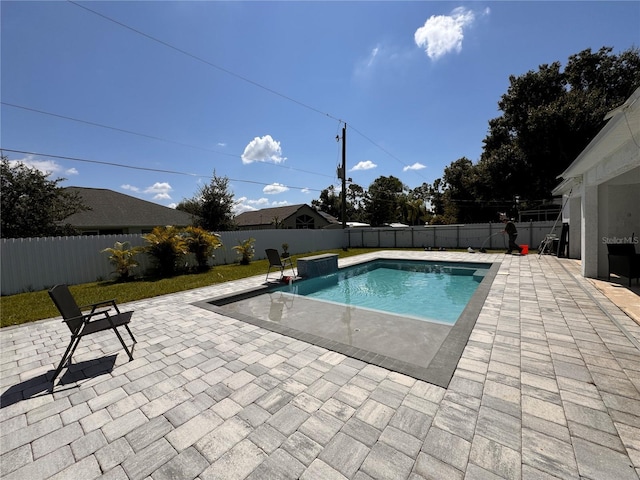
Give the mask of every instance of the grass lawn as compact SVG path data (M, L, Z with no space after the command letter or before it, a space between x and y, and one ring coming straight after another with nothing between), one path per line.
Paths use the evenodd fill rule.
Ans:
M174 277L157 279L145 279L122 283L106 281L70 286L71 291L79 305L87 305L97 301L115 298L119 303L123 303L206 286L258 275L266 275L268 267L268 260L253 261L248 265L233 264L216 266L206 273L178 275ZM23 324L27 322L59 316L59 312L49 297L47 290L0 297L0 327ZM345 251L341 249L321 251L313 254L336 253L342 258L380 250L362 248ZM312 253L291 256L295 259L311 255Z

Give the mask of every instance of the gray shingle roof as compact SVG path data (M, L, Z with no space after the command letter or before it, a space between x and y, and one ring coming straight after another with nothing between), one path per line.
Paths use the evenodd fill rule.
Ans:
M186 226L192 223L190 214L110 190L106 189L78 187L67 187L66 190L77 192L81 195L84 204L92 209L66 217L65 222L79 228L90 228L94 227L107 228L140 227L150 228L167 225L180 226Z
M305 206L307 204L298 204L279 207L268 208L252 211L243 212L235 217L235 222L238 226L257 225L262 225L271 224L274 218L276 217L281 221L296 213L299 209Z

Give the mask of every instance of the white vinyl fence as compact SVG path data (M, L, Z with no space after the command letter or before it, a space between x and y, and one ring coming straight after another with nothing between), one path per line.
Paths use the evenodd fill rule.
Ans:
M110 279L115 268L108 260L109 254L100 252L106 248L113 247L116 241L129 242L131 246L141 246L146 244L141 234L121 235L52 237L17 239L2 239L0 245L0 280L1 294L6 295L46 289L58 283L77 284ZM280 252L282 243L288 243L290 254L306 253L320 250L340 248L344 246L344 232L340 230L259 230L224 232L220 233L223 246L213 252L215 256L210 262L211 266L234 263L238 258L237 252L232 248L248 238L255 238L255 259L262 259L266 257L265 248L277 248ZM142 254L135 258L140 264L135 273L143 273L151 264L149 256ZM195 259L188 257L185 261L195 266Z
M342 248L454 248L506 248L506 238L501 235L503 224L473 224L446 226L426 226L399 228L366 228L315 230L265 230L224 232L220 233L223 246L215 251L215 257L209 264L217 265L234 263L238 257L233 247L250 237L255 239L255 260L264 259L266 247L282 250L282 243L288 243L290 253L296 255L323 250ZM20 239L2 239L0 245L0 286L2 295L10 295L18 293L46 289L58 283L77 284L109 279L114 269L109 262L107 253L100 253L103 249L114 246L116 241L127 241L133 246L145 245L142 235L123 235L56 237ZM551 230L553 222L516 223L519 233L518 242L536 248ZM137 259L141 265L136 273L142 273L151 265L147 255L138 255Z
M435 249L444 248L457 249L471 247L475 249L506 249L508 242L507 236L501 234L505 226L501 223L490 223L488 224L451 225L439 225L402 228L354 228L347 231L348 237L347 246L353 248L429 248ZM545 238L546 234L550 234L555 222L530 222L516 223L518 234L517 243L528 245L530 249L536 249ZM561 225L556 227L556 234L560 235Z

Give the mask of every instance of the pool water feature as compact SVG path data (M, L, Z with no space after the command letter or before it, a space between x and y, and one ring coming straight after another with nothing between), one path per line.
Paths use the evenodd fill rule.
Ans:
M444 387L448 385L497 272L499 264L465 262L461 263L448 263L423 261L391 260L397 269L409 270L409 277L449 274L453 277L462 276L476 284L476 290L453 322L394 311L390 313L377 308L363 307L334 301L319 300L300 294L313 282L327 280L325 278L297 281L290 285L265 284L260 287L195 303L207 310L331 350ZM438 291L422 286L412 286L409 290L406 283L392 282L391 291L411 290L414 296L424 298L433 297L438 302L443 302L442 297L457 295L458 288L449 283L449 287ZM378 260L341 269L331 283L339 283L336 279L342 275L357 278L359 269L379 270L386 260ZM364 290L380 290L379 281L370 281Z
M462 312L489 268L490 264L457 264L379 260L374 262L347 268L332 274L296 282L295 286L284 286L275 290L288 294L298 295L313 299L381 311L416 319L453 324Z

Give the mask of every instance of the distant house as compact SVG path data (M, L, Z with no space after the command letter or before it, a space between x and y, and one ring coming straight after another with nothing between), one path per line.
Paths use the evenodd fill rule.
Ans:
M235 217L235 223L240 230L251 230L272 229L276 228L276 220L278 224L277 228L292 229L320 229L328 227L332 223L327 218L306 204L297 204L288 206L269 208L259 210L243 212Z
M89 209L67 217L63 222L69 224L85 235L132 234L142 234L149 233L154 227L170 225L180 227L184 227L192 224L192 218L190 214L110 190L106 189L78 187L67 187L66 190L79 193L85 206L89 207Z

